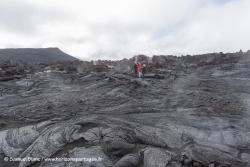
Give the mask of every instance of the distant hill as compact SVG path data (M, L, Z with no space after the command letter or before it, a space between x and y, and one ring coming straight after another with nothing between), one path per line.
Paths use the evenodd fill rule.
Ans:
M20 60L31 63L37 63L41 62L44 63L48 63L57 61L68 60L72 61L73 60L78 60L78 59L61 51L59 48L18 48L14 49L13 48L9 49L0 49L0 61L20 61Z

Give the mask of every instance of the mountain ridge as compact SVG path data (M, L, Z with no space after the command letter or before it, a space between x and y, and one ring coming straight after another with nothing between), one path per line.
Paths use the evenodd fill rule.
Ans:
M74 60L78 60L78 59L66 53L65 53L58 48L56 47L51 47L49 48L12 48L0 49L0 60L3 61L15 61L13 62L19 61L23 61L31 63L49 63L57 61L66 60L72 61Z

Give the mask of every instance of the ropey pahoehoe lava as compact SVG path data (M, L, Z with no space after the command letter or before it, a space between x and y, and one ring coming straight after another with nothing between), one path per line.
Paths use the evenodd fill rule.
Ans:
M7 167L18 166L22 167L29 166L36 167L72 166L105 167L109 166L122 167L220 167L245 167L250 166L250 52L227 53L229 54L219 53L180 57L172 56L157 56L149 57L142 55L118 61L62 61L46 63L36 63L4 61L0 62L0 131L0 164ZM133 65L136 60L146 64L147 70L144 81L133 74Z

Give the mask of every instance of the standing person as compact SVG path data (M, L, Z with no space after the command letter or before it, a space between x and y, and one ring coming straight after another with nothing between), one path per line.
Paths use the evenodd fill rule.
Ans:
M144 81L144 76L146 72L146 66L147 65L143 64L142 71L142 78Z
M134 68L134 72L135 76L136 76L138 72L137 69L137 63L135 61Z
M140 62L137 63L137 68L139 76L140 79L142 72L141 74L142 70L142 66Z

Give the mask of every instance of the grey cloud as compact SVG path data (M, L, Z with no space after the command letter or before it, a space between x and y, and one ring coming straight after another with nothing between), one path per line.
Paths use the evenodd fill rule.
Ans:
M92 60L99 60L97 59L103 60L112 58L113 59L120 59L121 51L109 51L97 50L97 51L93 53L90 57Z
M220 4L224 4L228 3L232 1L236 1L234 0L216 0L215 2Z
M73 41L76 41L74 42L82 44L88 42L90 40L87 38L83 38L85 37L81 38L73 39Z
M56 21L61 21L66 18L66 19L72 17L60 9L54 8L44 8L40 6L38 6L34 4L23 1L11 0L3 0L1 1L0 2L0 28L4 30L5 31L23 34L27 35L36 32L37 28L41 25L45 23L51 22L51 24Z
M73 44L71 43L80 44L85 44L90 42L90 38L86 37L80 37L82 36L76 37L72 37L62 36L64 37L59 37L58 39L61 43L68 44Z
M27 46L25 47L21 44L7 44L9 45L5 45L7 46L3 48L29 48L31 47L29 46ZM32 48L42 48L42 45L37 44L33 44L35 45L32 45Z
M140 24L136 23L130 24L124 23L121 21L108 21L110 22L102 23L103 24L95 23L88 23L89 28L94 32L98 34L102 34L103 33L111 35L115 35L121 37L119 36L132 35L137 34L137 35L142 33L149 32L151 31L150 26L148 26L146 25L150 23Z

